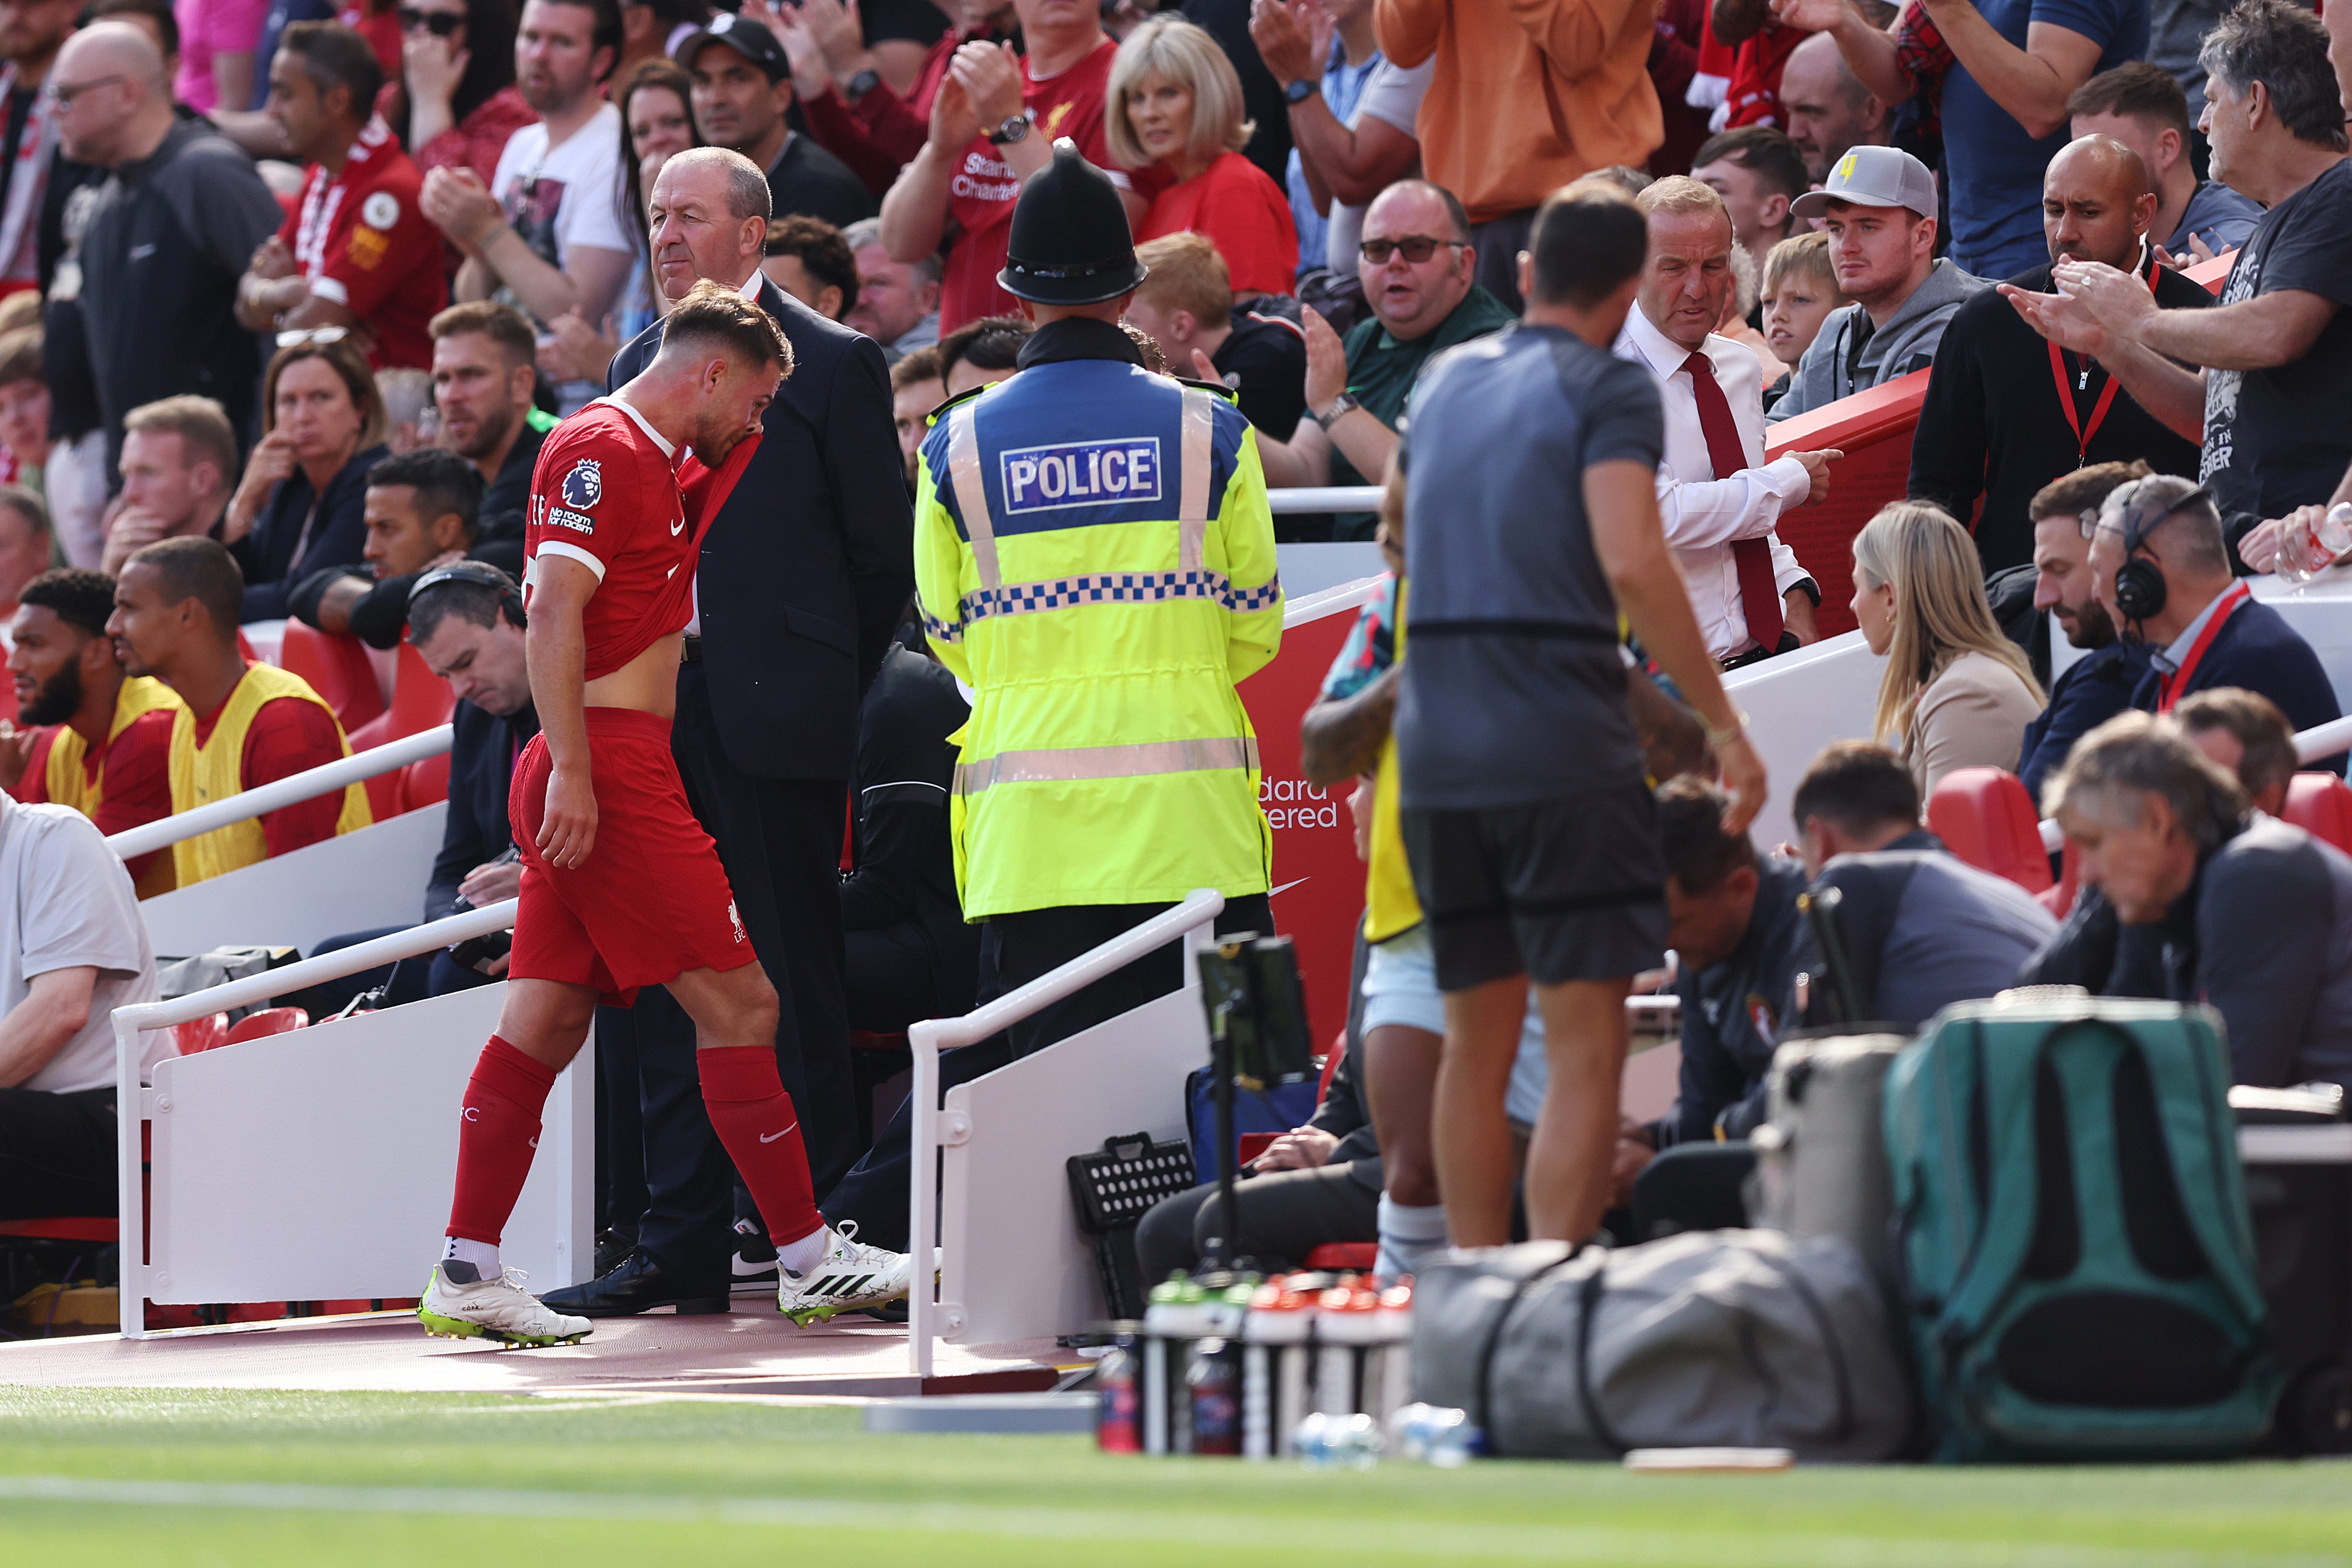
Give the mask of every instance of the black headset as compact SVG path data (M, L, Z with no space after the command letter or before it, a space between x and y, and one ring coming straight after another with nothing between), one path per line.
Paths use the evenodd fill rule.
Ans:
M484 562L463 560L426 573L411 586L407 601L411 608L426 591L451 583L463 583L488 588L499 595L500 613L512 625L520 628L528 625L521 592L512 578L501 570Z
M2162 613L2169 595L2167 582L2157 563L2139 555L2148 533L2168 518L2196 503L2212 500L2210 490L2202 485L2173 500L2147 498L2145 487L2153 479L2166 476L2152 476L2125 487L2130 493L2117 496L2126 559L2116 574L2115 603L2127 621L2140 624Z

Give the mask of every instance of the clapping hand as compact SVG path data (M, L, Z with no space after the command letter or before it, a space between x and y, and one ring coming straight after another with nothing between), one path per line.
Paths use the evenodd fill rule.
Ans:
M966 87L951 68L940 79L935 92L929 116L929 144L941 156L954 156L979 134L981 121Z
M2007 282L1996 285L1997 289L2039 335L2066 350L2095 356L2104 353L2107 345L2107 331L2084 300L2065 295L2023 289Z
M420 194L420 206L425 216L460 246L477 251L504 220L499 205L474 170L462 166L441 166L427 173Z
M14 791L28 768L32 751L38 738L38 729L19 729L6 721L0 721L0 787Z
M1326 319L1311 306L1302 306L1302 321L1306 341L1307 361L1304 386L1307 407L1311 412L1326 407L1346 391L1348 372L1344 344Z
M974 40L959 47L949 67L949 76L961 85L972 106L978 127L992 131L1024 110L1020 59L1009 43Z
M1846 16L1846 0L1770 0L1771 17L1784 26L1806 33L1826 32L1834 29Z
M1279 83L1320 79L1321 67L1312 49L1311 34L1297 14L1281 0L1251 0L1248 30L1268 70Z

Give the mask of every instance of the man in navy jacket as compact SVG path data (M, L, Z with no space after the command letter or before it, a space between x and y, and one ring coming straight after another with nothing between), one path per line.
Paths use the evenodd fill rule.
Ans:
M2275 609L2254 601L2250 582L2234 578L2219 514L2207 492L2188 479L2160 474L2119 487L2106 499L2092 545L2091 563L2098 600L2131 638L2151 648L2151 667L2132 692L2132 708L2164 714L2192 692L2221 687L2243 688L2271 699L2298 732L2341 716L2334 689L2315 651ZM2342 772L2340 756L2326 765Z

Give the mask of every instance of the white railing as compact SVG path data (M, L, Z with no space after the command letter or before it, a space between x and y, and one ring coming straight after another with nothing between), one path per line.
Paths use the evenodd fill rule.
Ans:
M2294 742L2298 763L2308 763L2317 762L2352 750L2352 716L2320 724L2297 733ZM2041 838L2046 852L2060 853L2063 846L2063 832L2053 819L2042 819L2039 825Z
M109 847L125 860L367 780L450 751L453 729L445 723L196 808L155 820L110 837Z
M929 1268L923 1267L939 1232L938 1161L943 1142L961 1142L972 1130L960 1112L950 1113L940 1105L940 1052L982 1041L1122 967L1180 939L1188 942L1181 989L1195 1007L1199 981L1191 951L1205 944L1225 899L1214 890L1196 890L1181 903L1011 993L958 1018L918 1022L908 1031L912 1060L912 1153L909 1247L917 1262L909 1299L909 1352L912 1370L919 1377L931 1375L933 1342L940 1328ZM1047 1216L1031 1214L1019 1223L1050 1226Z
M1377 511L1381 493L1378 486L1338 487L1275 488L1267 491L1271 512L1276 515L1326 512L1358 512Z
M147 1275L142 1241L146 1219L142 1129L148 1113L140 1073L146 1053L141 1036L267 999L512 927L518 901L510 900L300 962L268 970L175 999L117 1008L110 1016L117 1042L118 1164L121 1268L121 1328L125 1339L143 1336Z

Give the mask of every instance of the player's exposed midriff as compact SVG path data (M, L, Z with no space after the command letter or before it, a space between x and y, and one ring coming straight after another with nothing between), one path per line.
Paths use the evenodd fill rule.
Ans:
M684 633L678 632L658 637L621 668L585 682L583 691L583 707L626 708L669 719L675 715L677 673L680 664Z

